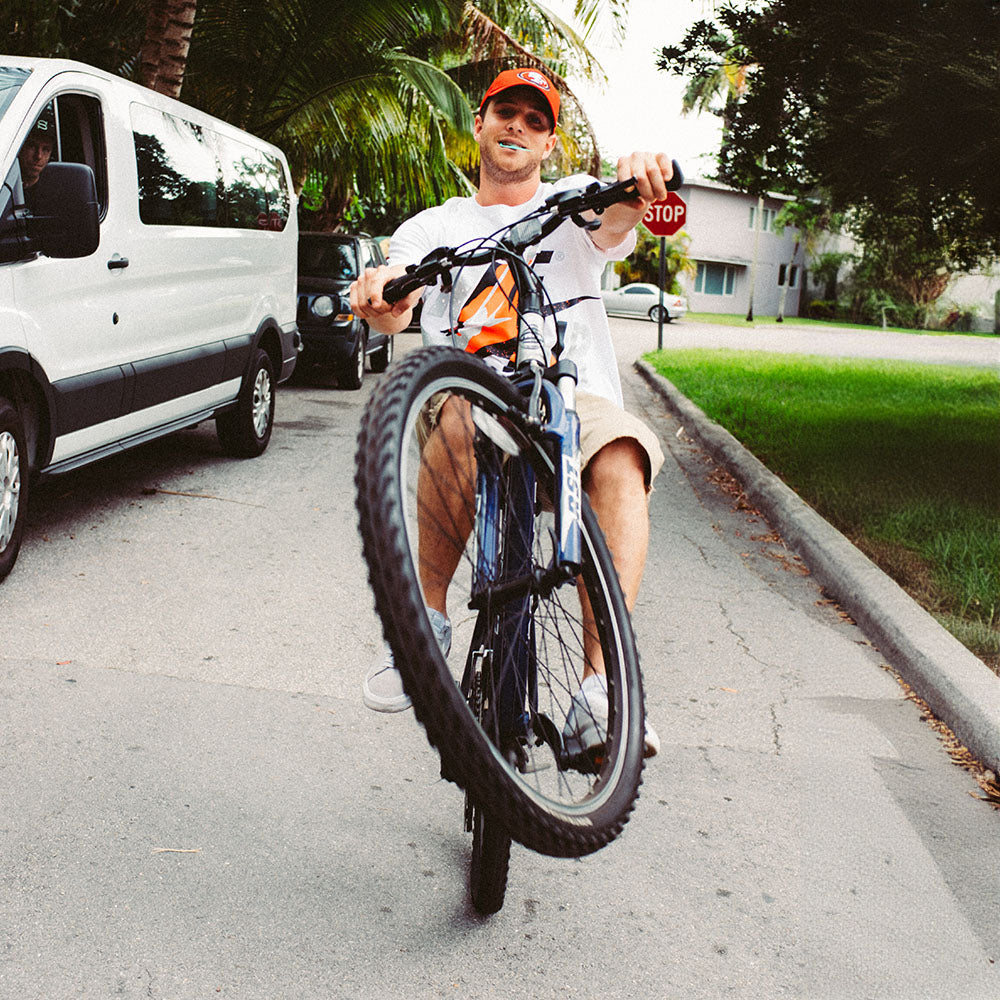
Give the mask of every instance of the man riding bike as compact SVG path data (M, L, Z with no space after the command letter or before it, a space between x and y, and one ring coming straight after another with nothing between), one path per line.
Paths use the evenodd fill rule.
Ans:
M560 100L554 84L536 69L525 68L503 71L486 91L474 120L474 138L480 149L480 185L477 194L425 210L402 224L391 240L388 266L366 270L351 287L351 309L377 332L391 335L406 329L422 295L421 328L425 344L449 344L476 354L501 371L510 369L517 335L516 302L504 264L462 270L450 292L438 287L419 289L393 305L382 299L385 283L438 247L482 239L532 210L554 191L579 186L593 179L576 176L551 184L541 182L541 165L554 149ZM673 172L669 155L637 152L618 160L618 179L636 178L638 198L606 208L600 228L561 227L538 244L530 264L541 276L558 321L566 323L566 353L580 369L577 408L581 423L582 483L610 548L629 610L636 602L648 546L648 493L664 458L656 436L644 423L623 409L620 381L607 318L600 295L600 278L607 262L625 258L635 246L635 229L651 202L665 198ZM583 610L586 659L583 680L563 735L568 751L591 750L606 740L608 707L601 649L590 639L586 605ZM446 609L447 589L459 557L454 545L421 528L419 547L421 581L435 635L447 656L451 632ZM363 691L366 706L378 711L395 712L411 707L388 647L366 676ZM455 399L445 399L431 413L425 459L434 462L434 448L446 451L470 415ZM435 507L427 523L458 523L467 507L458 484L453 498L429 494L421 500ZM657 754L660 739L646 722L645 756Z

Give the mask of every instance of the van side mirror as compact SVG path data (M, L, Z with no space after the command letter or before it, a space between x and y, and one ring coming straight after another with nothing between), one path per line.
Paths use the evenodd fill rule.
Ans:
M31 204L31 215L26 217L27 231L35 247L47 256L57 258L71 258L88 256L96 251L100 241L99 208L94 174L90 167L82 164L56 162L48 164L42 171L32 191Z

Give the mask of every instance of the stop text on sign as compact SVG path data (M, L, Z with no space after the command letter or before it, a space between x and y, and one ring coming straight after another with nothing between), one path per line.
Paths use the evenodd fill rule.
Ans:
M682 228L686 220L686 203L674 192L669 192L666 198L651 204L642 220L646 227L654 236L672 236Z

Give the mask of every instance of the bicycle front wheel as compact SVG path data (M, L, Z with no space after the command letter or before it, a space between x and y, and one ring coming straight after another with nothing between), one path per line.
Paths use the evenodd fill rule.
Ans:
M363 418L358 447L356 481L363 546L382 626L419 719L442 757L442 773L465 788L493 822L530 849L557 856L580 856L599 849L618 835L632 810L641 780L644 718L640 672L630 620L613 563L592 511L584 498L582 515L583 557L578 577L556 583L553 575L555 474L549 451L525 417L524 400L516 387L473 357L446 347L411 353L375 391ZM597 751L578 752L581 716L591 712L592 698L580 699L582 681L594 671L606 675L606 717L597 705L590 720L603 736ZM444 597L454 632L450 656L442 655L427 613L427 605L441 607Z

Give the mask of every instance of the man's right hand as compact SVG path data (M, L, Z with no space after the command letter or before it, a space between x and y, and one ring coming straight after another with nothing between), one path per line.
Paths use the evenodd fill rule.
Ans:
M390 280L405 274L405 269L401 266L382 265L376 268L368 268L350 285L350 303L352 312L361 319L365 320L374 331L384 334L392 334L404 330L410 323L413 309L421 297L423 289L419 288L395 304L386 303L382 297L385 284Z

